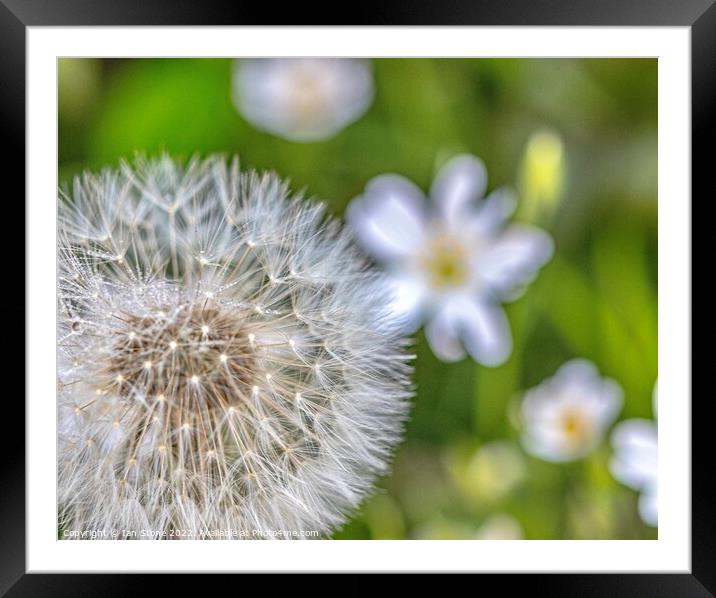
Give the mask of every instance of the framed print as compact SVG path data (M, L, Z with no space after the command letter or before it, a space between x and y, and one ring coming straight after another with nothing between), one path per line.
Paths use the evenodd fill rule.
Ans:
M691 391L691 195L708 172L702 147L713 101L715 11L710 2L644 2L642 7L558 2L518 9L493 3L407 12L381 6L359 25L263 25L263 16L243 21L212 3L191 7L22 3L6 0L1 8L4 130L18 148L7 168L25 193L27 223L26 402L24 414L25 446L14 445L6 471L4 591L11 595L73 595L72 587L105 587L98 573L253 572L433 572L520 573L504 583L546 595L714 595L712 491L708 489L707 402ZM139 577L125 574L111 584L121 596L140 588Z

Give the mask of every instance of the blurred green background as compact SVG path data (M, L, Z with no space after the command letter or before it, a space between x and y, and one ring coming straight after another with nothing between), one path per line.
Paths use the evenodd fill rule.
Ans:
M520 393L552 375L562 363L574 357L588 358L623 387L625 400L620 419L651 416L651 393L657 374L657 63L656 59L382 59L374 61L376 97L367 114L333 138L315 143L296 144L253 129L237 112L231 100L232 59L63 59L59 60L59 185L83 170L117 165L119 158L165 150L178 157L214 152L239 153L244 167L274 170L325 203L338 216L371 177L388 172L402 173L427 190L438 168L454 154L467 151L484 159L490 176L489 189L506 184L517 189L522 200L516 216L548 229L556 241L556 254L522 298L507 306L514 339L514 353L501 368L485 368L468 359L450 366L434 358L421 333L417 336L416 394L406 437L398 451L391 474L381 481L378 491L334 538L433 538L524 537L529 539L602 538L656 538L657 531L642 524L636 511L637 494L612 479L607 466L611 451L607 439L589 458L563 466L529 457L520 447L516 416Z

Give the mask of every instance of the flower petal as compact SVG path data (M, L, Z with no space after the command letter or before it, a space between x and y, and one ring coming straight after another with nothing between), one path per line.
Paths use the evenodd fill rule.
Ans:
M455 314L448 304L440 309L426 325L425 330L428 341L433 351L438 358L446 362L453 362L458 361L465 357L466 353L459 338L456 323Z
M503 363L510 355L512 348L512 341L508 321L502 309L498 306L472 300L462 300L459 309L460 334L468 351L475 361L486 366L497 366Z
M589 360L582 358L575 358L568 361L561 366L555 374L553 378L554 383L562 386L572 392L567 394L580 396L596 390L601 381L599 371L595 365Z
M497 366L504 362L510 354L512 346L509 325L503 311L497 306L479 302L467 297L455 297L446 301L426 328L428 339L436 355L446 361L456 361L465 356L465 348L477 362L487 366Z
M478 209L473 221L477 233L483 235L493 235L507 220L514 212L517 205L517 201L513 192L506 188L501 188L492 192L482 203Z
M612 445L615 452L609 464L612 475L619 481L633 489L642 490L655 484L658 473L658 448L656 427L653 421L641 419L632 419L621 422L616 426L612 435Z
M469 203L481 198L485 191L487 183L487 174L485 166L481 160L471 155L463 154L451 159L439 172L430 189L430 195L443 217L449 225L458 223L464 209Z
M347 218L363 248L379 260L389 261L415 253L424 241L425 211L425 203L423 193L413 183L399 175L382 175L371 180L362 195L352 200L347 211Z
M420 280L415 277L399 273L392 276L387 280L387 284L393 295L393 300L390 306L393 313L397 315L401 323L401 328L404 332L409 334L415 332L421 323L421 310L426 296L427 290Z
M505 299L515 298L515 292L519 291L535 277L537 270L551 258L553 251L553 240L545 231L528 225L512 225L493 242L478 258L477 267L483 279L492 291L496 294L496 298Z
M638 506L640 517L647 525L654 527L658 526L658 491L656 487L653 487L642 493L639 499Z
M598 406L598 420L604 429L611 425L616 419L623 405L623 392L621 387L615 380L608 378L603 379L600 391L596 398L595 402Z

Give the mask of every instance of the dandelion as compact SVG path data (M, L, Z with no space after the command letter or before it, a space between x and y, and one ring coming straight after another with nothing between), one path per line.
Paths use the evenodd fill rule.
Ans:
M460 155L448 162L439 173L430 190L431 206L427 206L422 190L400 175L383 175L369 181L362 196L355 198L349 207L348 218L364 248L388 270L394 291L393 309L401 318L407 330L415 330L421 322L426 322L426 335L433 350L440 359L451 362L462 359L467 352L480 364L496 367L509 357L512 347L509 324L499 303L517 298L539 269L551 257L553 246L552 238L542 230L523 224L505 225L515 207L515 201L507 191L500 189L481 200L487 184L485 167L479 159L469 155Z
M656 527L658 523L658 438L656 421L636 418L620 422L615 428L612 435L612 446L615 452L610 462L610 469L613 476L622 483L640 493L638 507L641 519L648 525ZM653 404L654 418L657 418L657 401L658 391L655 383L653 394Z
M564 364L555 375L527 392L522 403L523 434L522 439L523 445L528 452L547 461L562 462L572 461L585 457L595 449L601 441L607 428L617 416L622 404L622 390L615 381L601 377L594 365L584 359L574 359Z
M240 60L236 62L233 87L234 103L241 114L255 127L292 141L307 142L330 138L363 115L372 103L374 92L372 71L370 62L361 59L329 58L262 58Z
M165 156L74 180L71 197L63 197L59 208L58 361L60 523L65 529L188 530L196 538L216 530L252 531L304 530L326 534L341 523L371 489L375 476L384 473L392 450L399 440L411 393L405 343L390 309L381 275L370 269L348 233L324 215L324 206L289 196L287 185L271 174L240 173L236 158L229 166L221 157L190 161L185 167Z

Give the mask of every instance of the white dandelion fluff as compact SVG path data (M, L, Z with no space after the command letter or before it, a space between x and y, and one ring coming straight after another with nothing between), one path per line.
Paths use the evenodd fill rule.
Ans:
M236 158L229 166L221 157L190 161L185 167L164 156L77 178L59 206L58 357L59 510L61 527L73 530L132 529L135 533L186 530L192 538L210 537L226 529L238 533L331 532L369 492L376 476L386 471L391 451L400 438L411 394L409 358L380 275L373 271L337 222L325 217L323 205L290 197L287 185L271 174L240 173Z

